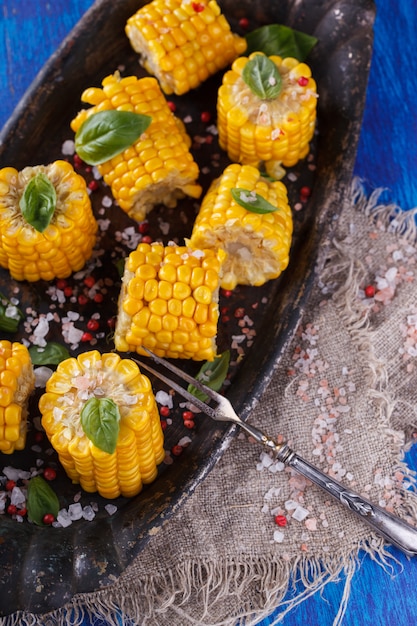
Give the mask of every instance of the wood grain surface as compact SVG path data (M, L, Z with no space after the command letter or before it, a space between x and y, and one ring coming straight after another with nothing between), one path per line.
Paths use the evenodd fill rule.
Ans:
M416 1L376 0L377 11L373 57L369 81L366 106L354 173L364 179L368 189L385 188L383 199L394 203L406 210L417 206L417 119L415 102L417 90L416 56L414 52L417 5ZM42 0L2 0L0 14L0 126L4 125L21 97L45 62L83 14L93 4L92 0L56 0L49 2ZM343 623L347 626L410 626L416 623L417 609L417 569L416 560L408 560L396 550L391 549L399 564L385 570L364 555L360 569L354 577L349 601ZM329 585L321 595L314 595L289 614L282 623L286 626L301 624L331 626L343 594L345 581L342 577L339 583ZM413 469L417 469L417 451L415 447L406 458ZM273 616L260 622L260 626L267 626L273 623Z

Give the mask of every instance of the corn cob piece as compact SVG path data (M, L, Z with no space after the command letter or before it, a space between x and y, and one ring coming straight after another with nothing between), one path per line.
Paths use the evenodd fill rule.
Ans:
M213 181L201 204L200 210L196 218L189 243L191 247L217 250L221 247L227 253L220 285L225 289L234 289L237 284L260 286L270 279L277 278L288 265L293 227L292 214L288 202L286 186L280 181L271 181L261 176L258 169L249 165L232 164L226 168L221 176ZM233 199L231 189L244 189L247 196L256 193L278 209L270 213L258 214L246 209Z
M115 353L100 354L96 349L61 362L48 381L45 392L38 401L42 417L42 424L52 445L57 452L61 463L70 479L89 492L97 492L104 497L111 499L120 496L131 497L140 492L144 484L152 482L157 477L157 466L164 460L163 435L156 403L149 379L141 373L136 363L129 359L122 359ZM103 399L114 401L120 415L120 426L114 451L110 453L94 443L86 433L81 420L82 411L89 399ZM107 425L103 422L108 419L104 411L95 425L96 433Z
M26 442L28 401L35 385L35 381L31 358L27 348L22 344L5 340L0 340L0 453L11 454L17 450L23 450Z
M141 63L150 74L157 77L165 93L181 95L198 86L210 76L229 65L233 60L245 52L247 44L245 39L231 32L230 26L215 0L195 2L180 0L154 0L137 11L127 22L125 30L133 49L139 54Z
M225 255L224 251L193 250L183 246L169 245L165 247L157 242L152 244L139 244L137 250L131 253L126 261L119 301L118 317L114 337L116 349L120 351L129 351L146 354L140 346L148 348L160 356L212 361L216 355L216 340L218 316L218 289L222 265Z
M181 120L172 113L156 79L151 77L139 79L133 76L122 78L116 73L105 78L102 83L103 88L89 88L82 95L82 101L92 105L91 109L84 109L72 120L71 127L76 132L90 115L101 111L112 110L128 111L152 117L152 122L136 142L119 154L97 166L105 181L111 188L112 193L119 206L133 219L141 222L155 205L161 203L168 207L175 207L178 199L187 195L197 199L201 194L202 188L196 183L199 173L199 169L190 152L191 141Z
M85 180L77 174L68 162L59 160L51 164L25 168L19 172L14 168L6 167L0 170L0 265L9 270L12 277L20 281L26 280L32 282L42 280L50 281L56 278L64 278L81 269L90 257L96 240L97 224L93 214ZM53 212L49 223L43 231L38 224L33 226L21 210L22 199L30 186L36 187L37 181L46 186L55 198L55 205L51 203L50 208ZM36 201L32 195L32 203L36 205Z
M248 58L242 57L236 60L229 71L225 73L222 84L218 92L217 108L219 141L221 147L226 150L230 159L235 162L258 166L264 162L267 171L272 175L279 170L281 164L285 167L293 166L309 153L309 144L314 134L317 97L316 84L307 65L293 58L282 58L278 56L265 57L262 53L253 53ZM258 56L271 60L280 74L281 89L275 98L262 97L253 91L250 84L243 79L246 65ZM271 76L269 79L272 84L276 79Z

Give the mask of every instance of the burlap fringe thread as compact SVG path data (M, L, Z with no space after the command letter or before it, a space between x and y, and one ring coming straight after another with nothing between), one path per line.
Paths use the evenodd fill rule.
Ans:
M174 570L148 578L133 585L131 581L117 582L113 589L105 589L92 594L79 594L63 608L42 616L20 612L0 619L0 626L79 626L95 619L103 620L110 626L158 626L165 623L168 615L177 623L194 626L254 626L273 613L275 618L271 626L281 623L284 617L297 606L332 582L344 581L344 591L333 625L341 625L348 603L352 580L359 567L364 552L389 573L399 565L382 540L356 546L347 554L328 558L325 563L304 554L291 562L243 558L221 563L210 563L197 560L179 563ZM398 467L407 472L410 484L415 488L416 482L414 475L404 464L402 454L405 439L390 430L389 419L393 406L387 391L387 377L384 364L376 358L372 348L372 332L356 296L363 274L360 261L349 254L349 246L335 240L326 257L319 260L318 275L324 278L328 272L344 275L343 285L332 295L348 325L352 338L360 351L364 351L369 365L369 385L373 391L373 397L385 419L387 440L398 453ZM360 179L353 179L349 201L361 212L387 231L403 237L413 244L417 241L416 210L404 212L396 206L379 204L381 190L376 190L367 198ZM214 622L215 607L220 604L230 606L230 616ZM417 501L407 497L407 506L417 518ZM293 590L300 581L305 589L300 593L288 594L293 584ZM192 617L185 605L195 607Z

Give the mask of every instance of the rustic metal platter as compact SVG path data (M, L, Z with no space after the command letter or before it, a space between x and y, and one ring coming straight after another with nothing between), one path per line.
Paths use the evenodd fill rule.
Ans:
M327 0L224 0L219 2L234 31L244 34L238 21L246 17L251 30L265 24L284 24L319 38L308 59L318 86L318 131L308 158L287 172L285 179L294 213L295 228L290 265L281 277L259 288L238 287L232 294L220 294L220 307L224 312L219 327L219 349L231 348L233 365L227 395L242 418L246 420L269 381L308 304L318 250L325 245L351 179L364 106L372 46L372 29L375 12L372 0L337 1ZM80 494L83 504L94 500L97 511L93 521L78 520L66 528L39 527L25 521L20 524L7 515L0 515L0 616L22 609L41 613L61 606L75 594L109 585L144 548L155 529L172 516L213 467L234 437L235 429L198 418L195 430L186 432L181 418L174 413L166 435L166 450L188 435L191 442L172 464L162 464L157 480L132 499L116 499L117 511L111 515L104 508L106 501L90 494ZM35 80L0 135L0 167L46 164L62 157L62 146L74 136L68 124L81 107L80 96L85 87L100 85L103 78L119 69L123 75L144 73L123 31L127 18L146 2L98 0L80 21ZM86 291L83 273L67 280L73 294L58 310L61 317L71 310L79 313L78 328L83 329L92 315L99 314L100 328L92 343L82 343L69 349L72 355L95 347L103 352L114 349L107 322L115 317L120 280L116 262L129 254L129 243L119 235L128 228L139 229L118 207L104 202L110 192L101 182L91 195L96 217L111 222L98 241L100 262L87 269L105 300L98 304ZM215 76L197 90L179 98L171 98L193 141L193 154L200 167L203 190L229 162L218 146L216 136L201 119L201 112L209 112L215 125L215 95L222 76ZM68 480L45 442L35 441L36 427L30 428L26 450L9 456L0 454L0 465L28 469L39 461L55 465L58 473L54 486L63 507L74 501L80 490ZM183 201L178 209L156 208L149 217L149 234L155 241L181 240L190 235L196 202ZM22 311L31 308L38 316L51 310L50 284L15 283L6 270L0 270L0 293L17 298ZM243 310L253 323L251 333L243 339L236 310ZM47 340L62 341L60 325L51 323ZM1 337L15 340L29 338L28 326L23 324L18 333ZM30 418L36 423L38 393L31 399ZM312 191L308 198L300 199L300 188L308 186ZM81 172L89 182L94 177L89 168ZM195 364L183 363L185 367L197 372Z

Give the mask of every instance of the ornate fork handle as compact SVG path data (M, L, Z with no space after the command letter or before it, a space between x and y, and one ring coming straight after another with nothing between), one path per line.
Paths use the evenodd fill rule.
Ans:
M286 443L278 444L256 428L246 423L240 423L241 427L245 430L260 443L274 452L277 459L289 466L319 486L330 495L354 513L381 535L407 555L412 556L417 554L417 529L401 519L369 501L324 473L294 452Z

